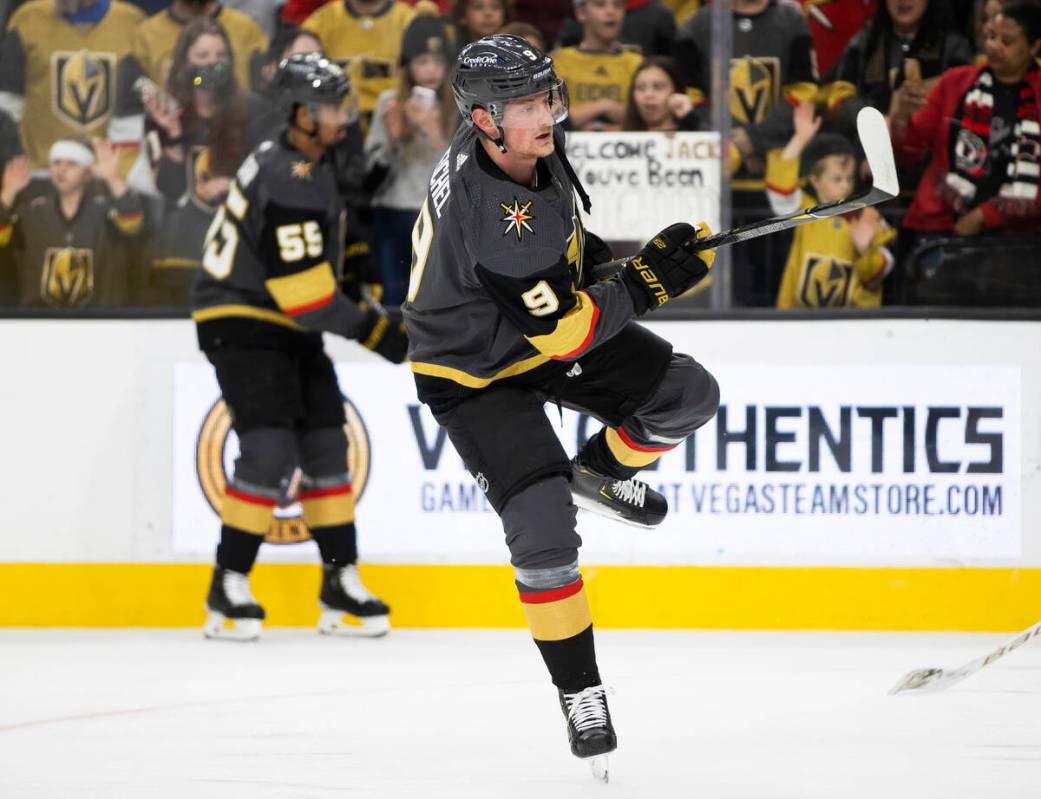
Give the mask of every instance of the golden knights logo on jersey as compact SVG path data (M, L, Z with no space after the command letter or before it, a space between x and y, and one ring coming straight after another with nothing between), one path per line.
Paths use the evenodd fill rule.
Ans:
M117 58L115 53L80 51L55 51L51 57L52 95L55 114L66 123L88 129L110 115L113 107L114 81Z
M841 307L847 305L852 291L854 270L852 262L832 256L807 253L804 262L798 292L800 304L807 307Z
M71 248L48 248L45 253L44 267L41 278L41 298L49 305L61 307L77 306L85 303L91 298L94 288L94 276L93 253L91 249Z
M776 57L747 57L732 59L730 75L731 85L731 112L735 120L743 124L755 124L761 122L773 108L781 94L780 75L780 59Z

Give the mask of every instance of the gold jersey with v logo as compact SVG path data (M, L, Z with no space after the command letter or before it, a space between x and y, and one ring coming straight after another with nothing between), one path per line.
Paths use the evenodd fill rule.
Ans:
M143 13L131 4L113 0L102 21L90 26L73 25L56 12L53 0L32 0L19 8L11 18L3 45L0 92L24 103L21 127L22 139L32 168L46 166L50 146L60 138L70 136L82 138L105 135L106 126L115 106L116 74L119 61L128 53L133 30L144 18Z

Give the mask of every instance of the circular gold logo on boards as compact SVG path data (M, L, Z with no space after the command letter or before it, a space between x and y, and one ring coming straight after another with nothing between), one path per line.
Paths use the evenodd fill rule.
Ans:
M212 510L219 516L228 477L225 467L225 456L232 428L230 413L223 399L218 399L207 412L199 432L196 448L196 468L200 486ZM366 427L355 406L344 396L344 407L347 420L344 429L348 439L348 454L347 463L356 502L360 504L367 482L370 463L370 444ZM265 542L276 544L294 544L310 539L310 533L303 519L299 504L295 503L289 507L276 509Z

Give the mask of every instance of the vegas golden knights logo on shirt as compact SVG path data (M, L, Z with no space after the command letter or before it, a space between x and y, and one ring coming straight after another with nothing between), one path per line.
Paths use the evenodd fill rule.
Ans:
M41 279L41 297L48 305L64 307L80 305L89 300L93 293L94 285L93 253L91 249L70 248L48 248L45 253L45 261Z
M841 307L847 304L852 287L854 270L851 262L828 255L821 255L810 253L805 258L798 294L802 305L809 307Z
M761 122L773 108L780 95L780 60L776 57L754 57L748 56L731 60L731 111L734 118L741 124L755 124Z
M230 412L223 399L218 399L207 413L199 432L196 447L196 468L200 486L212 510L219 516L228 478L225 462L232 424ZM344 408L347 420L344 429L348 439L347 470L351 476L352 492L357 503L361 501L367 484L370 462L370 444L366 426L360 414L350 400L344 397ZM295 503L286 508L277 508L264 541L274 544L293 544L308 540L312 536L303 518L301 506Z
M112 112L114 78L117 59L115 53L91 52L83 50L77 52L57 51L51 55L52 95L56 115L65 122L84 128L89 128L108 116Z

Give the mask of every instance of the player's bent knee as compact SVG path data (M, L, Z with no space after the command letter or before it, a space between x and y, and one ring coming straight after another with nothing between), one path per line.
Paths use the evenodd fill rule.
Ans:
M692 432L707 423L717 412L720 401L720 390L717 382L711 373L688 355L676 355L673 368L677 374L676 389L679 396L676 406L679 410L675 423L686 432Z
M576 531L576 509L573 503L569 483L562 475L535 482L518 492L508 500L501 513L507 544L511 553L511 563L517 570L533 570L554 569L576 563L581 540Z
M299 437L301 464L306 475L313 478L343 475L347 470L348 442L342 427L328 427L304 432Z

